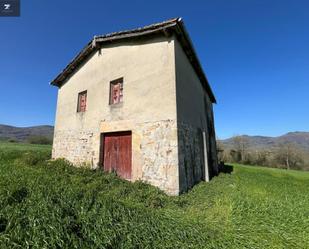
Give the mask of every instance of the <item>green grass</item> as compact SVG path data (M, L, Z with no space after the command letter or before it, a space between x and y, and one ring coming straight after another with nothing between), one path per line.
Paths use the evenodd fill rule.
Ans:
M13 142L8 142L0 141L0 151L8 151L15 150L30 151L28 150L35 151L40 151L51 150L51 145L41 145L25 143Z
M157 189L141 182L131 183L122 180L111 174L106 174L101 171L74 168L64 161L58 160L53 162L44 160L50 156L47 150L27 152L19 150L2 152L0 148L0 248L162 248L272 248L309 248L309 173L248 166L236 165L232 174L221 174L208 183L201 182L189 192L178 197L169 197Z

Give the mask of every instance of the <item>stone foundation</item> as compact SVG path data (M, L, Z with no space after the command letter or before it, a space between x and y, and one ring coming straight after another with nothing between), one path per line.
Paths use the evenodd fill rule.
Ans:
M77 165L85 163L89 164L94 168L99 167L100 157L100 138L102 133L121 131L132 131L132 181L141 180L149 183L172 195L177 195L179 191L178 156L177 128L176 121L170 120L162 120L162 121L139 123L135 123L132 121L116 121L112 122L102 121L99 130L77 131L68 130L55 132L52 158L64 158Z
M164 120L155 122L135 123L132 121L116 121L112 122L102 121L99 129L95 130L81 131L57 131L54 136L53 153L53 158L65 158L76 165L85 163L90 165L94 168L99 167L100 157L100 141L102 133L121 131L132 131L132 181L141 180L157 187L171 195L177 195L182 192L186 191L202 180L204 180L205 173L202 129L183 123L172 120ZM213 146L211 142L209 146L209 137L207 133L209 160L210 175L213 171L212 166L216 170L215 159L209 147Z

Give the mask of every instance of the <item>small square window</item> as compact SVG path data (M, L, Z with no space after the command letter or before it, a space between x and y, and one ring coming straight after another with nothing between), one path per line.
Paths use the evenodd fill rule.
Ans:
M84 112L86 111L87 97L87 91L83 91L84 92L80 92L78 95L78 101L77 112Z
M123 78L121 78L110 82L110 105L117 104L123 102Z

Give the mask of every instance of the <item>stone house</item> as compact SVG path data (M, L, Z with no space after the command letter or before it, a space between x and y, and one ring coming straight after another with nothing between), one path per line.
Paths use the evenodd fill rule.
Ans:
M213 105L216 101L181 18L177 18L141 28L94 37L50 84L58 87L58 96L52 157L66 159L77 165L84 163L90 164L94 168L100 167L107 171L114 171L121 177L128 180L142 180L160 188L170 195L177 195L187 190L200 181L207 180L218 172L213 112Z

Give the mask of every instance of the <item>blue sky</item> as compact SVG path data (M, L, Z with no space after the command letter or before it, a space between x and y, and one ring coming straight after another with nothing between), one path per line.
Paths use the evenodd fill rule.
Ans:
M2 94L0 100L0 123L22 126L53 124L55 113L57 89L48 84L94 35L142 26L174 17L183 17L202 65L216 96L218 103L215 107L216 130L219 137L224 138L237 134L263 135L276 136L291 131L309 131L309 17L308 13L309 1L293 0L242 0L151 1L110 1L90 0L86 1L32 0L21 0L21 17L0 17L0 84Z

